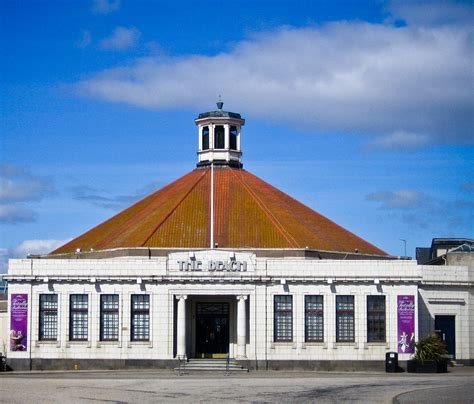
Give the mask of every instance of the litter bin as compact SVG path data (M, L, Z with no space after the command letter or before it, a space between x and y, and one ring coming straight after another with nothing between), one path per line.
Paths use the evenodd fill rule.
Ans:
M6 356L0 355L0 372L6 372L7 370Z
M387 373L396 373L398 369L398 353L396 352L387 352L386 355L385 364L385 368Z

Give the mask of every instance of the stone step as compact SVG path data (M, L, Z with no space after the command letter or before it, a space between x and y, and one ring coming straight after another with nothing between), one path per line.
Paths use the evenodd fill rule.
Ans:
M177 367L173 370L190 371L233 371L231 372L239 371L243 371L248 372L248 369L244 368L240 365L234 360L230 360L228 365L226 359L189 359L182 368Z
M240 367L233 368L233 367L228 368L228 369L224 367L198 367L200 366L190 367L186 366L185 368L174 368L175 371L191 372L192 371L206 371L235 372L248 372L248 369L247 369Z

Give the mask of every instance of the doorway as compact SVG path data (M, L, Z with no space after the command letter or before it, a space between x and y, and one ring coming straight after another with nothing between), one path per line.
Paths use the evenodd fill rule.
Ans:
M225 357L229 351L229 303L225 302L196 302L196 357L201 358L214 358Z
M455 347L455 315L435 315L435 331L446 344L449 357L454 360L456 356Z

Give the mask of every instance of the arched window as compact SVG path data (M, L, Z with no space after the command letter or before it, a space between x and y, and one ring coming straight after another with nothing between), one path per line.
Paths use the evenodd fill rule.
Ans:
M215 126L214 143L214 148L217 149L224 149L225 147L225 137L224 126L218 125L220 126Z
M231 126L230 129L230 137L229 141L230 149L233 150L237 150L237 134L238 136L237 127L235 126Z
M204 126L202 130L202 150L208 150L209 148L209 128L208 126Z

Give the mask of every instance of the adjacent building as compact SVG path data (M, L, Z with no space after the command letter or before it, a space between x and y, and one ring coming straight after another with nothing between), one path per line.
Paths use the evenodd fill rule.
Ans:
M175 367L178 358L232 358L251 369L382 369L386 351L398 351L401 362L410 358L417 338L440 327L453 327L454 339L450 353L457 361L472 364L474 359L474 267L464 263L448 267L420 265L413 261L388 254L243 169L241 143L242 128L245 123L240 114L224 111L222 102L217 104L219 109L201 114L195 121L198 129L198 163L194 170L47 255L10 260L8 274L9 323L7 332L9 340L8 361L13 369Z

